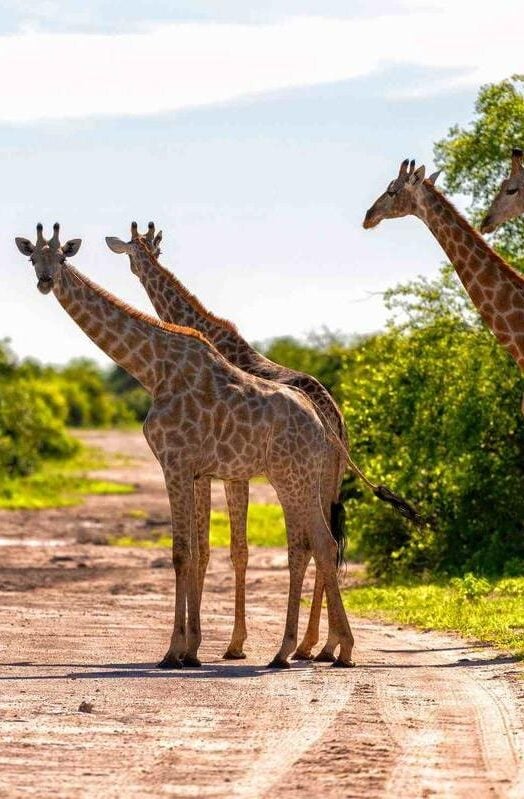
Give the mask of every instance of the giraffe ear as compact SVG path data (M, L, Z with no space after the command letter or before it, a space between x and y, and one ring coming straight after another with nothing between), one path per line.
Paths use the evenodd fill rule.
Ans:
M433 173L429 176L428 181L429 182L434 186L436 182L442 171L441 168Z
M71 257L75 255L78 251L81 245L82 241L81 239L73 239L68 241L61 247L62 251L65 257Z
M16 237L15 242L17 247L22 254L29 257L34 253L34 247L30 241L26 238Z
M120 254L127 252L128 245L117 237L106 237L105 240L108 247L115 253Z

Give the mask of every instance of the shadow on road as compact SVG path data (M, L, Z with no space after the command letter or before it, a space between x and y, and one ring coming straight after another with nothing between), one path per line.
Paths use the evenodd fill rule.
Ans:
M257 665L204 664L200 667L185 667L181 669L159 669L155 663L92 664L57 663L51 664L42 664L23 661L0 664L2 666L33 669L54 667L94 669L93 671L70 672L58 675L40 674L0 676L0 681L24 681L47 680L76 679L120 679L124 678L185 679L238 679L268 676L277 673L288 673L289 669L270 669L263 665ZM298 662L291 665L293 671L303 671L311 668L310 664Z
M111 663L97 664L75 663L35 663L28 661L0 663L0 666L24 669L54 668L81 669L94 669L60 674L32 674L28 675L22 674L0 676L0 681L23 681L77 679L127 679L131 678L166 679L240 679L261 677L277 673L288 674L289 670L270 669L263 665L219 663L204 664L200 667L185 667L181 669L159 669L155 663ZM464 657L452 662L387 664L381 663L357 664L360 672L370 670L386 670L439 669L458 668L467 669L497 665L510 665L519 662L518 657L495 654L489 658L472 658ZM332 670L330 666L299 662L292 662L291 669L296 672L322 668L326 671L344 672L345 670ZM420 654L458 649L464 651L466 646L437 649L419 650L376 650L382 653L391 653Z

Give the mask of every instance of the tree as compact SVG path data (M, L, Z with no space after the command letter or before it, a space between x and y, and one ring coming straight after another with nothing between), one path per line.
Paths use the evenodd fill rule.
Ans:
M480 90L476 101L474 118L471 124L463 128L457 125L451 127L446 137L436 143L434 149L436 163L445 173L445 188L452 193L471 194L469 210L473 223L478 223L499 187L501 181L509 172L510 156L513 147L524 147L524 75L515 75L499 83L483 85ZM503 225L494 236L494 242L502 255L518 266L524 268L524 219L517 219Z

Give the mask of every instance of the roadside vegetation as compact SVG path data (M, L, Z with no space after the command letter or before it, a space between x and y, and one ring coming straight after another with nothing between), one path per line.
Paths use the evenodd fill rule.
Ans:
M136 424L142 412L143 390L135 385L120 385L114 369L107 374L90 361L78 360L60 368L45 366L30 360L18 362L6 341L0 343L0 509L57 507L78 503L82 495L92 493L121 493L131 491L131 487L88 478L87 471L103 468L102 455L83 448L71 432L75 428L125 426Z
M447 580L434 580L426 584L422 583L386 584L371 586L359 586L344 592L344 601L349 613L414 625L429 630L454 631L473 640L491 644L520 658L524 659L524 577L517 577L489 580L468 573L464 577Z
M82 503L82 497L88 495L121 494L133 493L134 489L131 485L108 480L96 479L90 476L91 472L105 469L110 465L102 452L79 444L74 455L68 458L44 459L29 475L4 477L0 484L0 509L11 510L27 509L36 510L72 506Z

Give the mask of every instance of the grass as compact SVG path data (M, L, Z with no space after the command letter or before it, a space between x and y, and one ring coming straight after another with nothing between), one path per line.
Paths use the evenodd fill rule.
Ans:
M128 518L136 520L144 520L148 518L148 514L145 510L137 508L138 509L131 509L123 514Z
M350 613L411 624L426 629L453 631L495 646L524 659L524 577L507 578L490 581L469 574L464 577L441 583L420 584L407 584L355 587L344 592L345 605Z
M269 504L250 504L248 510L248 540L250 545L262 547L281 547L286 545L285 525L281 506ZM228 547L230 540L229 521L228 514L224 511L211 510L211 547ZM109 544L119 546L160 547L171 547L171 534L161 533L153 534L153 537L148 539L140 539L129 536L110 538Z
M134 491L132 485L90 478L88 471L105 469L109 462L100 450L82 446L79 452L73 458L63 461L48 461L34 473L28 476L2 480L0 484L0 509L31 509L35 510L49 508L73 506L81 503L84 495L128 494Z

